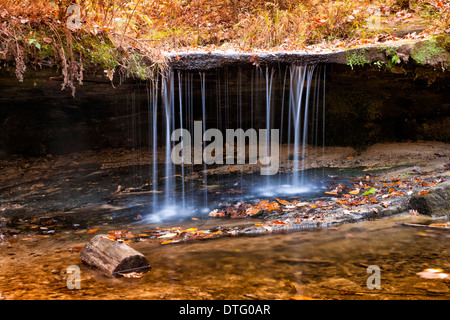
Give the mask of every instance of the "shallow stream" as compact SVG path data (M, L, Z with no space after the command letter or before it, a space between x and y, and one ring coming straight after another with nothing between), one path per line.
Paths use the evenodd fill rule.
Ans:
M417 273L429 268L440 269L445 273L450 271L450 231L403 226L399 222L427 222L422 218L405 214L394 217L343 225L336 227L258 236L241 236L163 245L149 240L130 243L132 247L141 252L149 259L152 269L140 278L108 278L83 265L76 249L92 237L84 232L75 233L67 230L58 237L38 237L22 238L15 242L0 246L0 290L4 299L284 299L308 297L319 299L450 299L449 279L423 279ZM78 265L81 269L81 289L68 289L66 283L67 277L66 270L71 265ZM369 289L366 284L371 274L367 272L368 265L380 267L380 289ZM145 223L134 223L126 226L133 233L143 232L151 226ZM204 227L212 222L208 220L184 222L184 227ZM104 226L98 232L110 230L112 226Z

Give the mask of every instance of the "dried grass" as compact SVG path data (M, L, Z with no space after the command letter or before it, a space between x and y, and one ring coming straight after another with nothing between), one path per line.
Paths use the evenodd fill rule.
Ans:
M399 10L408 10L418 15L426 16L433 22L435 30L447 30L450 26L450 2L446 0L345 0L338 1L324 0L274 0L270 1L254 0L76 0L81 9L82 29L74 32L67 32L65 11L73 0L0 0L0 59L14 61L18 78L21 82L27 65L39 64L46 59L61 65L64 73L64 88L70 88L74 94L75 82L81 83L83 78L83 61L88 64L91 58L85 39L93 36L98 39L93 50L101 51L104 57L96 57L108 70L117 67L122 68L121 74L148 77L153 75L155 66L163 70L168 65L162 52L168 49L193 48L201 46L219 47L225 44L242 49L284 47L295 49L312 43L336 41L350 42L357 37L370 37L371 33L364 25L371 14L367 7L374 6L384 13L392 13ZM31 42L35 38L41 41L44 37L52 41L48 46L49 53L42 59L41 42Z

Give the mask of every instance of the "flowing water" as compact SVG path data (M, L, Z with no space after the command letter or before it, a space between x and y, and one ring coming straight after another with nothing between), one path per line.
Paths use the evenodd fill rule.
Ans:
M298 195L308 190L304 160L307 156L307 144L314 145L317 157L317 146L324 146L325 122L325 66L303 66L291 65L284 68L264 68L256 67L250 70L240 68L234 73L226 69L208 73L204 72L194 73L169 70L162 76L149 83L148 89L149 122L152 145L153 166L150 179L153 187L153 207L149 214L173 216L174 210L186 212L194 210L211 211L210 184L208 173L211 163L207 161L208 151L214 149L214 163L231 164L258 163L265 166L270 164L272 172L265 174L264 184L257 180L253 188L264 189L265 195L287 194ZM291 175L276 174L276 168L271 157L278 157L279 143L287 142L287 150L291 168ZM202 171L202 180L203 200L201 204L193 202L193 193L197 193L198 186L191 183L189 178L196 171ZM164 147L164 173L158 171L157 160L157 149ZM177 144L181 146L180 150L181 163L173 164L172 153ZM158 181L162 177L165 181L162 195L158 196ZM225 156L217 155L218 149L215 144L222 148L230 147ZM243 135L235 137L231 143L228 139L228 131ZM174 137L173 132L177 129L180 133ZM178 176L180 187L176 181ZM202 164L202 169L196 166ZM265 129L264 135L260 130Z
M5 299L266 299L286 299L304 296L320 299L450 299L448 281L440 279L424 279L416 274L428 268L439 268L448 273L450 269L450 233L446 231L400 226L397 222L419 222L419 218L410 215L343 225L339 227L253 237L247 236L162 245L150 241L134 242L130 245L147 256L152 266L151 270L138 279L119 278L113 279L105 277L82 264L78 253L71 252L71 248L83 245L90 236L83 233L68 232L60 237L22 239L8 247L2 246L0 264L2 271L0 278L0 288ZM81 269L81 289L69 290L66 285L66 268L71 265L79 265ZM379 266L381 276L380 289L369 289L367 268L373 265ZM150 228L148 224L137 223L121 227L130 228L134 234ZM206 228L212 220L188 222L182 226Z

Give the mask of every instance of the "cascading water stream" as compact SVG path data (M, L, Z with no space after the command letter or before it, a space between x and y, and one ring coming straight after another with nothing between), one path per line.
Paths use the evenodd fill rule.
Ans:
M263 69L258 66L249 73L239 68L235 74L227 69L217 70L213 77L210 72L201 71L197 73L169 70L163 75L155 77L147 89L152 165L151 170L152 200L153 221L163 221L166 217L173 218L206 212L218 197L211 197L208 184L220 183L224 185L231 182L222 176L219 180L209 181L207 171L210 167L204 160L205 148L215 141L204 140L205 132L215 126L224 136L227 129L257 130L266 129L264 156L268 157L271 153L271 130L276 129L280 131L280 143L287 147L287 157L281 171L289 170L289 174L268 175L264 178L259 178L252 175L248 178L242 167L237 171L239 180L234 185L240 200L246 198L242 193L258 194L262 196L297 195L309 190L308 180L305 174L308 145L312 145L317 159L318 142L322 142L322 155L324 151L325 131L325 67L312 65L301 66L291 65L284 68L268 68ZM171 157L175 143L181 143L181 164L174 164ZM175 129L181 129L181 135L177 141L173 140L172 134ZM158 152L161 148L164 152L163 163L158 167ZM208 81L216 81L215 86L211 86ZM163 168L164 174L160 172L157 168ZM226 166L229 162L224 161L222 165ZM163 191L158 185L164 186Z

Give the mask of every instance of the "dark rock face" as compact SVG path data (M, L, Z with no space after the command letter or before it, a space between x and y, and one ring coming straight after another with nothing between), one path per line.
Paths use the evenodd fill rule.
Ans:
M114 147L120 147L135 148L142 143L148 143L140 139L147 139L147 113L145 84L137 84L133 81L124 83L114 88L106 78L94 78L85 80L83 85L78 85L76 94L74 99L68 90L61 91L61 79L55 79L58 75L54 69L30 71L25 75L24 83L19 83L12 73L1 69L0 74L0 155L22 154L32 156L51 154L61 154L91 149ZM137 136L141 129L145 134Z
M450 97L449 74L439 72L440 78L435 76L425 76L414 78L420 71L406 70L400 74L393 73L371 69L357 68L350 72L346 66L340 65L331 65L330 71L327 75L326 92L326 124L326 140L329 145L350 145L360 149L379 141L424 140L450 141Z
M417 210L421 214L429 215L435 217L442 216L446 216L450 214L450 182L448 181L443 183L436 187L430 189L429 193L421 195L416 194L412 196L409 202L411 208Z
M121 83L117 76L114 80L114 88L104 75L84 79L83 85L76 85L77 89L74 99L69 90L61 91L62 80L55 69L33 70L29 67L22 84L18 82L13 70L0 69L0 157L8 157L14 154L33 156L52 154L62 154L92 149L113 148L139 148L150 144L149 121L148 83L128 79ZM353 146L360 149L377 142L411 140L427 140L450 141L450 72L434 71L425 68L400 70L399 73L380 70L374 65L356 66L353 70L345 64L345 55L302 55L301 59L292 55L280 56L278 63L269 69L274 70L272 100L273 120L276 125L281 123L282 87L285 83L284 118L286 128L289 97L289 75L283 80L291 62L314 63L326 62L326 119L325 140L327 145ZM221 101L221 111L230 110L231 114L229 128L239 128L233 115L238 100L242 105L242 126L265 127L265 67L277 57L268 54L261 58L261 67L254 66L248 60L252 55L239 55L229 60L203 54L181 56L180 61L174 60L172 67L187 78L187 73L193 78L194 120L201 120L201 103L200 80L198 71L186 71L182 62L190 56L192 67L210 69L206 71L207 127L216 128L225 120L217 120L216 101ZM164 118L164 107L159 96L158 121ZM386 54L374 48L365 56ZM218 78L222 87L221 98L217 94ZM165 139L165 133L158 134L159 143ZM176 79L174 96L178 99L178 88ZM250 112L250 103L254 104L256 112ZM261 84L258 88L253 85L258 78ZM225 81L229 96L225 97ZM410 54L401 50L399 54Z

